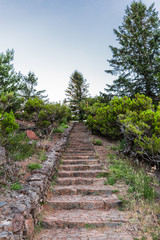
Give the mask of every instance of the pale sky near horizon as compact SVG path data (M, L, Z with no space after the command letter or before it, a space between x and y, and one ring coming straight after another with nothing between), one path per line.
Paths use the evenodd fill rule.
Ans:
M112 83L113 77L103 71L108 68L107 59L111 59L112 55L110 50L109 45L115 46L117 44L113 29L121 25L125 11L127 5L131 4L132 0L0 0L0 28L1 32L0 43L0 53L4 52L8 49L14 49L15 53L14 58L14 65L17 72L21 71L26 76L30 70L34 72L38 79L38 90L45 89L49 97L49 100L56 102L63 101L65 97L65 90L68 86L70 77L75 70L77 70L82 73L84 77L90 85L89 90L91 96L98 95L100 91L103 92L106 85ZM160 0L142 0L149 7L154 1L156 10L160 13Z

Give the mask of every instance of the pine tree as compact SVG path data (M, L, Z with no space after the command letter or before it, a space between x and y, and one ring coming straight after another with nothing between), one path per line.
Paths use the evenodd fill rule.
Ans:
M26 99L24 100L28 100L29 98L33 98L37 97L42 99L46 99L47 97L47 95L42 95L47 91L45 90L38 91L37 92L36 87L38 83L38 79L33 72L30 71L27 76L24 76L23 79L23 86L20 92L20 95Z
M106 91L121 96L125 95L132 96L139 92L153 98L160 94L160 81L156 74L160 71L160 62L157 61L157 58L160 54L160 21L158 18L158 14L154 8L154 3L149 8L144 4L140 1L138 2L134 1L130 7L127 6L121 27L120 25L118 29L119 30L113 29L120 47L116 47L110 46L113 55L111 60L108 60L110 67L112 67L112 70L106 70L107 73L114 75L118 75L118 79L114 80L112 85L106 84L107 88Z
M1 95L8 92L12 92L16 93L20 88L21 90L21 80L22 76L21 73L16 73L14 69L12 62L14 58L14 50L7 50L6 53L0 53L0 95Z
M81 102L86 100L86 99L88 95L88 90L89 84L87 84L87 80L83 78L83 76L80 72L76 71L71 75L70 80L68 86L68 87L65 92L67 97L68 97L67 100L69 103L72 111L80 117L78 118L82 118L82 110L80 106L81 106Z

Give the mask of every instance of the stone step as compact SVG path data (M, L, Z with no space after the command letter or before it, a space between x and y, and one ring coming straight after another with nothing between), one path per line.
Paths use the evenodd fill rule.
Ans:
M101 196L90 196L76 195L68 196L63 195L65 196L54 196L54 197L47 200L47 206L52 207L52 209L58 210L65 209L65 210L76 209L90 210L103 209L107 210L109 209L118 207L122 205L122 201L118 200L116 195L113 195L109 197Z
M84 178L89 177L89 178L93 177L98 177L98 174L105 173L107 173L107 171L99 170L91 170L93 171L89 170L85 170L87 171L59 171L58 176L62 178L63 177L86 177Z
M86 177L88 178L80 177L69 177L71 178L66 177L66 178L64 177L62 178L57 178L56 182L58 186L59 185L67 186L70 185L93 185L91 184L95 183L93 184L102 183L103 186L103 184L106 179L107 178L92 178Z
M73 165L73 164L71 165L61 165L59 170L71 171L75 171L88 170L98 170L102 169L102 168L101 164L88 165L87 163L87 165L81 164L75 165L77 164Z
M82 147L77 146L73 147L69 146L66 150L66 152L70 152L79 151L85 152L83 151L90 151L94 152L94 151L93 147L86 147L80 146Z
M55 186L52 190L52 194L55 195L77 195L81 194L86 195L103 195L108 196L112 194L115 189L115 188L109 185L95 186L76 185L73 185L69 186Z
M63 229L43 229L40 234L36 237L36 240L131 240L135 239L131 236L131 234L126 231L122 229L115 229L115 231L112 230L114 229L109 230L106 228L99 229L95 229L93 225L87 226L86 224L86 228L76 229L68 229L68 228L61 230Z
M64 159L71 160L76 159L85 160L98 159L94 156L66 156L64 154L62 158Z
M90 152L92 151L88 151L84 150L86 151L82 151L80 150L76 149L72 151L69 151L67 150L64 155L67 156L71 155L71 156L75 155L82 156L80 155L85 156L94 156L95 152L94 151Z
M83 160L82 158L82 160L78 159L77 161L77 159L75 160L71 159L73 160L62 160L62 165L72 165L83 164L90 165L94 164L98 164L100 162L98 160L90 159Z
M51 210L49 211L44 212L45 216L43 220L42 219L42 224L44 228L62 228L60 229L69 228L84 228L91 227L95 228L108 226L106 227L113 227L120 226L123 222L124 224L125 220L123 217L122 212L121 213L114 209L108 210L109 211L97 210L78 210L80 209L72 210L53 210L49 209Z

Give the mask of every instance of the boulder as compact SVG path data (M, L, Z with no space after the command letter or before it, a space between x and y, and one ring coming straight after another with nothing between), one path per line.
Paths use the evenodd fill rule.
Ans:
M26 132L27 136L30 140L37 140L38 138L35 133L31 130L27 130Z

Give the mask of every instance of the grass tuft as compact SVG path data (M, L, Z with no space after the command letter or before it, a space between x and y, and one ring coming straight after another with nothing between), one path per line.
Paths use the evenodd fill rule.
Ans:
M45 150L40 150L42 151L39 151L38 155L38 159L42 162L44 162L47 158Z
M109 156L111 160L110 159L109 171L109 175L106 181L105 180L105 184L114 185L117 181L122 180L128 185L129 185L129 190L128 188L129 193L134 193L135 199L138 199L143 198L152 201L156 196L155 189L151 186L152 180L150 176L146 175L145 171L141 169L135 169L132 165L131 167L130 163L122 159L118 159L114 157L116 156L110 155L112 156Z
M9 187L13 190L20 190L24 187L18 182L16 183L11 184L11 187Z
M27 165L28 169L31 171L35 170L36 169L41 169L42 167L43 166L39 163L31 163Z
M15 161L21 161L33 155L33 154L35 150L35 143L31 144L29 144L29 141L31 141L27 138L26 133L17 133L15 134L11 134L8 138L6 147L8 155L8 157Z
M96 145L101 146L102 144L101 140L97 139L93 139L92 142L95 146Z

